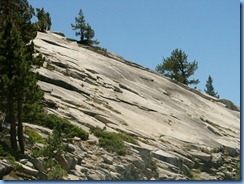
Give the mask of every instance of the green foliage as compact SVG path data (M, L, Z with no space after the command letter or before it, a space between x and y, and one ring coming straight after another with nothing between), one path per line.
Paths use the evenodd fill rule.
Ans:
M219 102L220 102L226 105L226 108L236 111L240 111L238 107L232 102L230 100L224 99L220 99L216 101Z
M2 0L4 1L0 1L0 32L3 28L4 30L3 25L5 20L9 20L13 21L20 32L20 35L25 43L28 43L36 37L36 31L35 27L31 22L31 20L34 14L34 9L29 5L28 0Z
M52 129L59 125L61 126L62 133L66 134L64 136L64 137L69 138L78 137L82 139L83 140L87 140L89 135L88 133L77 126L70 123L67 119L61 118L53 114L49 114L39 113L32 119L31 119L33 123L46 127Z
M0 159L5 158L10 155L9 152L5 149L4 148L4 147L1 143L0 146Z
M236 165L235 167L236 171L236 175L235 179L238 180L240 180L241 179L240 174L240 160L239 160Z
M194 61L191 63L187 61L188 56L186 55L184 51L176 49L173 52L172 50L171 56L165 59L163 59L163 63L156 66L156 71L157 71L161 73L170 78L187 85L192 84L198 84L199 82L198 78L196 81L195 79L191 80L187 79L194 74L198 67L198 63L195 61Z
M98 128L92 128L91 131L92 133L98 137L99 137L99 145L105 148L107 151L119 153L117 154L121 155L125 155L126 153L126 149L123 141L124 141L139 145L138 144L138 142L132 137L128 135L120 133L110 132L103 131L102 129Z
M52 23L51 22L51 18L49 13L48 12L46 13L43 7L42 9L37 8L36 10L37 12L37 16L38 20L37 24L36 24L39 31L44 32L46 30L50 30L51 28Z
M35 152L34 151L34 156L38 156L45 157L45 159L43 162L43 166L44 170L43 172L47 174L49 180L59 180L63 178L67 173L62 169L60 164L59 161L61 157L64 152L65 146L62 140L61 130L61 126L59 123L54 129L52 135L49 136L47 142L47 143L42 149Z
M37 84L37 74L33 72L33 69L42 65L42 60L41 56L34 58L33 54L34 52L34 45L32 41L35 37L37 33L35 28L31 21L34 11L32 7L28 4L27 0L8 0L4 1L1 1L0 12L1 22L0 29L0 87L1 85L0 94L1 103L0 108L6 115L6 120L11 124L10 137L11 145L14 150L17 150L17 141L16 136L18 136L19 145L22 153L24 153L23 130L22 119L24 114L28 114L30 109L26 108L30 104L34 105L38 104L42 96L39 92L40 90ZM16 129L16 122L18 122L18 129Z
M201 172L201 170L199 169L194 169L194 170L190 172L189 176L191 180L200 180L200 176L199 176Z
M40 143L45 144L46 142L47 141L34 130L32 129L25 129L24 133L29 136L29 141L31 145L34 145L36 143Z
M60 158L62 154L64 151L64 145L62 139L62 134L61 136L62 131L61 128L61 124L58 124L53 130L53 131L52 135L48 137L47 144L43 149L43 155L49 159L55 158L56 159Z
M214 97L219 98L219 96L217 92L215 92L213 85L213 80L211 76L209 76L207 81L206 82L206 86L205 84L206 88L207 89L204 89L205 92L210 95Z
M62 180L64 176L68 175L67 174L65 170L63 170L60 164L55 164L57 165L52 166L48 172L48 180Z
M82 44L93 45L97 45L100 43L96 40L92 40L92 39L95 35L95 33L94 31L88 23L87 24L82 10L81 8L78 15L79 16L75 18L75 24L71 24L73 30L79 30L77 31L76 32L76 36L80 36L80 41L78 43Z
M51 71L54 71L55 70L55 66L52 65L48 62L46 66L46 70L47 69Z

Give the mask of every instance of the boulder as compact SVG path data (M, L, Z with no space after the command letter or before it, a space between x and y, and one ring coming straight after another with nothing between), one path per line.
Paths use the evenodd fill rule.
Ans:
M104 163L112 165L114 160L114 158L110 156L106 155L104 156L103 157Z
M215 167L218 167L224 164L224 160L223 155L222 153L213 153L211 154L212 158L211 161Z
M32 168L22 164L19 162L15 162L20 165L20 169L19 170L24 173L28 175L30 175L36 177L37 177L39 172L38 171L38 170Z
M102 174L101 172L96 170L97 171L91 171L87 173L87 176L88 180L105 180L106 178L103 172Z
M177 157L176 156L171 154L171 153L166 152L162 150L158 150L151 153L154 155L152 156L158 159L173 165L179 168L182 168L182 164L183 164L182 160Z
M189 152L191 155L199 159L204 162L210 162L212 158L210 154L205 153L198 151L193 151Z
M78 159L74 157L75 156L69 153L66 154L61 156L59 160L61 167L68 172L72 169L74 169L78 161Z
M71 153L75 152L76 148L73 144L67 144L66 151L69 151L67 152Z
M13 167L5 160L0 160L0 179L3 179L4 176L9 174L13 169Z

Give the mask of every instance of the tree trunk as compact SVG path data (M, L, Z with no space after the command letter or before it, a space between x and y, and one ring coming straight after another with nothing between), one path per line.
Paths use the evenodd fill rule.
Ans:
M23 155L24 153L24 149L25 151L24 146L24 141L23 130L22 115L22 104L20 100L18 100L18 138L20 149L20 151Z
M14 116L14 106L13 97L11 93L9 93L8 100L8 106L7 113L6 117L8 117L7 122L10 123L11 127L10 128L10 136L11 146L14 151L17 151L17 147L16 132L16 124Z

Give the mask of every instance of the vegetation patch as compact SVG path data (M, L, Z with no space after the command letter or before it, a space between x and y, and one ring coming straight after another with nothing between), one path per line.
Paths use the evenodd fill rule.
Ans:
M61 126L61 132L65 134L64 137L69 138L78 137L82 139L83 140L87 140L89 135L89 133L83 130L77 126L70 123L67 119L59 117L53 114L48 114L40 113L35 119L33 122L36 124L52 129L59 125Z
M127 151L126 150L124 143L124 141L134 144L138 145L138 142L131 136L126 134L120 133L111 132L107 132L97 127L96 128L92 128L91 131L93 134L99 138L99 144L102 148L103 146L107 151L111 152L115 152L120 155L125 155Z
M55 70L55 66L52 65L48 62L47 61L46 68L47 69L51 71L54 71Z
M199 169L194 169L190 172L189 176L191 180L200 180L200 178L201 170Z
M26 129L25 128L24 133L29 136L29 141L31 145L34 145L36 143L40 143L45 144L46 142L47 141L34 130L29 128L30 129Z
M70 38L66 38L67 41L70 42L77 42L77 40L75 39Z
M232 102L229 100L224 99L220 99L216 101L219 102L220 102L226 105L226 108L236 111L240 112L238 111L240 111L238 107Z
M61 125L57 125L53 130L53 131L52 135L49 136L47 140L47 143L42 149L33 151L33 156L36 157L44 157L43 164L43 168L42 172L43 172L48 175L48 180L59 180L63 179L63 177L67 175L67 173L62 167L60 161L60 159L64 153L65 145L62 140L62 134L61 136L62 131L61 129Z

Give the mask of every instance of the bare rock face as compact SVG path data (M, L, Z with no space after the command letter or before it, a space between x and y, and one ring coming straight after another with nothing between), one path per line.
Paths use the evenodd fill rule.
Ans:
M127 133L139 141L139 145L125 144L131 155L119 156L106 152L99 147L98 140L92 134L89 141L82 142L78 140L76 146L68 145L69 158L64 156L63 166L69 174L67 178L71 179L90 180L167 180L202 179L231 179L236 172L231 170L226 175L224 169L228 165L232 167L239 160L235 159L240 153L240 111L229 109L219 100L199 91L173 81L155 72L128 61L119 56L103 51L98 51L90 47L85 47L69 41L61 35L49 32L47 33L39 33L34 41L36 51L44 55L47 62L38 70L41 79L38 83L45 93L45 98L49 105L48 110L58 115L68 117L72 123L88 131L93 127L99 127L107 131Z

